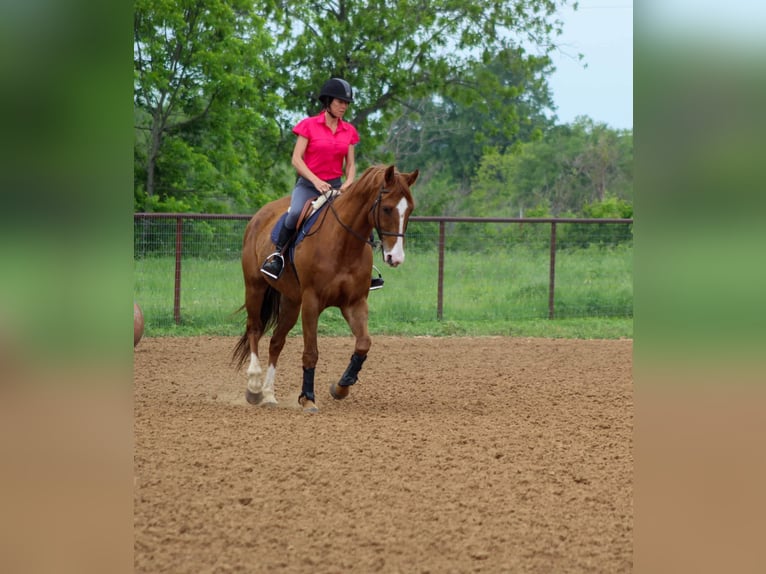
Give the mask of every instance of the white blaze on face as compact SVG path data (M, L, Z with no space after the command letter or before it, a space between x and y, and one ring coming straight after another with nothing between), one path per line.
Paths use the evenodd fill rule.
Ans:
M384 248L384 259L386 263L394 267L395 267L402 263L405 257L404 248L404 240L403 236L397 237L397 238L393 248L389 250ZM406 199L402 197L396 208L399 215L399 224L398 233L403 234L404 232L405 216L408 205Z

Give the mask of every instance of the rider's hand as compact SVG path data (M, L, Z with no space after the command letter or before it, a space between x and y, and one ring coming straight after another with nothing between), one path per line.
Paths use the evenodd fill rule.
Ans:
M315 185L316 189L321 193L325 193L331 190L331 185L328 183L324 181L320 181L319 183Z

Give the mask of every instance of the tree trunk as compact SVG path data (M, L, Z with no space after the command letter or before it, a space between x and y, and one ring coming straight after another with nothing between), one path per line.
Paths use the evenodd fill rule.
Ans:
M156 161L158 156L161 143L161 124L156 115L153 118L151 132L151 142L147 160L146 191L148 199L153 197L155 193L155 179ZM147 211L152 211L151 202L147 202Z

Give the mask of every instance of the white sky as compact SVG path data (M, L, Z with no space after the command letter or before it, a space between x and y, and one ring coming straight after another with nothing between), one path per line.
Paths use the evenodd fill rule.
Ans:
M617 129L633 129L633 0L580 0L577 12L568 7L560 13L560 19L564 22L562 35L557 39L561 49L552 56L557 71L548 79L557 109L558 123L570 123L579 115L584 115ZM584 54L583 62L577 62L577 53Z

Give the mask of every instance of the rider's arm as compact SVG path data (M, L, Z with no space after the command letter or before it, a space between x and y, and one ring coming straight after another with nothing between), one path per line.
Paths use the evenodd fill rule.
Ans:
M318 191L324 193L332 187L314 174L307 166L303 158L305 152L308 145L308 138L299 135L295 144L292 156L292 165L300 176L312 182Z
M341 186L340 190L345 191L355 181L356 169L354 149L354 145L350 145L345 160L345 180Z

